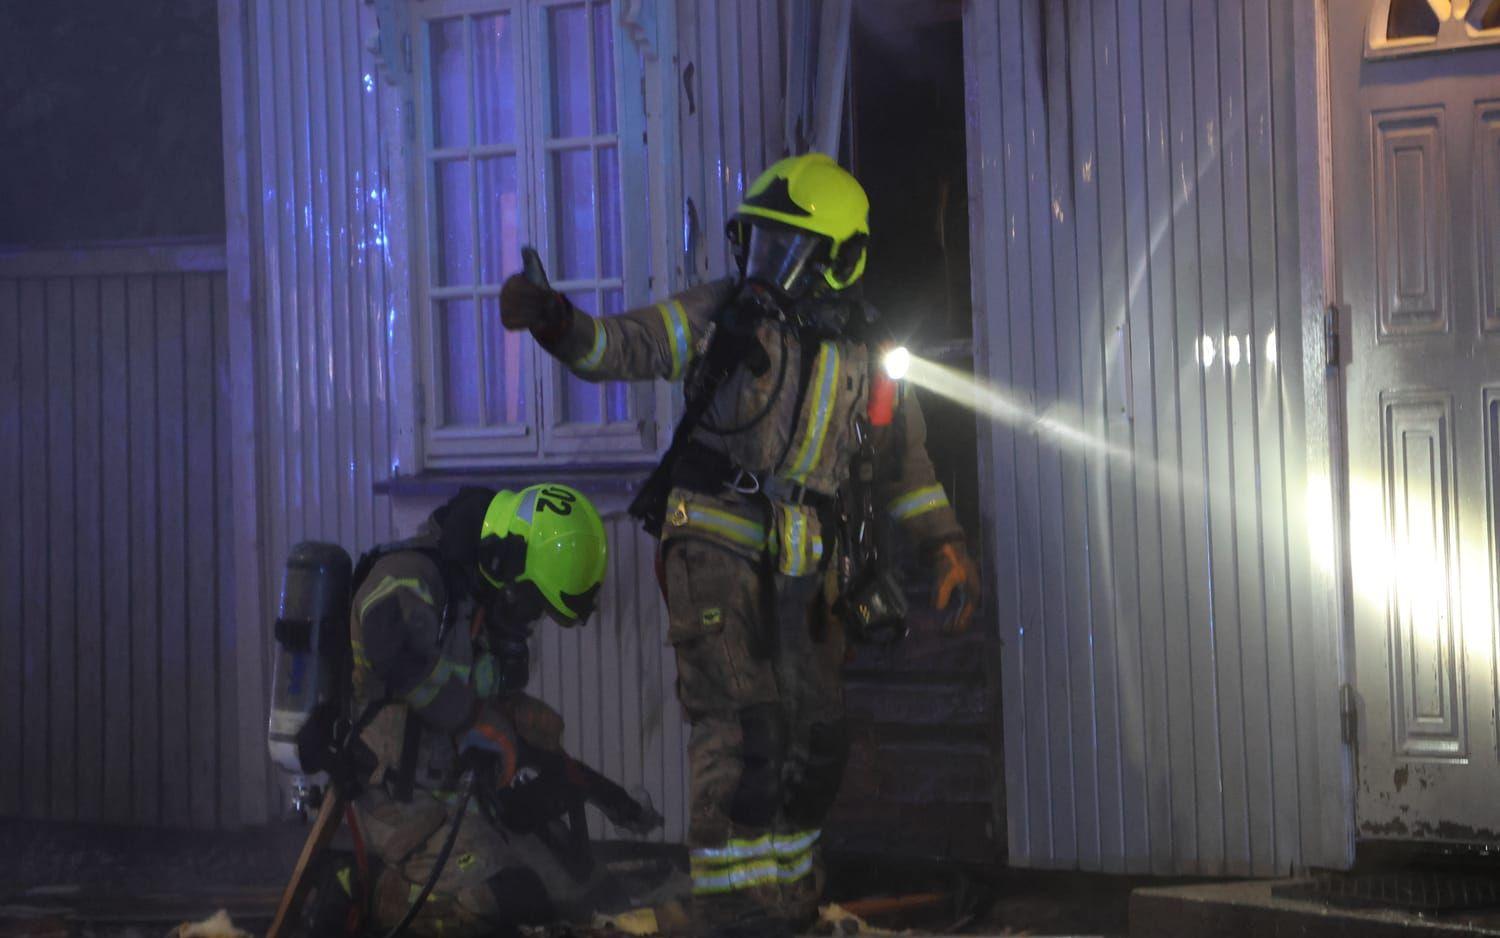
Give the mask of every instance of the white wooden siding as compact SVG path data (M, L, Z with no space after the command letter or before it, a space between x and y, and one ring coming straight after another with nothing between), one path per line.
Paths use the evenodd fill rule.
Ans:
M241 538L234 569L247 587L237 597L244 820L253 823L280 810L285 798L264 754L265 685L270 674L267 623L274 611L282 561L290 544L307 537L337 541L354 551L410 532L437 500L437 495L376 495L374 483L417 471L408 243L412 192L407 161L410 88L404 74L389 82L387 68L403 69L400 6L322 0L290 5L259 0L221 0L231 257L244 256L245 282L233 270L231 332L236 340L235 388L253 388L253 408L238 398L232 426L252 469L237 464L233 495ZM779 0L727 5L707 0L679 0L673 5L626 6L633 17L626 30L640 45L616 47L616 56L643 56L649 145L668 156L652 161L652 293L664 293L729 269L722 229L749 178L785 152ZM686 727L675 697L675 669L653 571L654 545L606 499L613 557L598 622L580 631L539 630L534 691L564 713L570 749L628 785L643 784L667 820L664 838L681 841L686 829ZM658 413L665 413L674 394L658 384ZM662 419L657 430L664 441L671 423ZM683 234L686 215L694 216L691 236Z
M0 562L13 578L0 603L0 802L0 815L208 829L238 822L238 776L229 518L228 347L225 259L222 245L196 243L24 253L0 257L0 495L8 535L0 541Z
M1301 289L1293 49L1299 48L1291 0L1199 4L1176 0L1051 4L985 0L965 6L976 347L981 372L1036 411L1077 427L1113 452L1059 445L1034 426L985 425L981 453L987 534L1004 647L1002 674L1009 858L1014 865L1160 873L1283 874L1296 865L1345 862L1338 841L1323 834L1342 807L1320 789L1341 760L1336 731L1326 732L1337 689L1333 627L1310 572Z
M321 0L307 3L225 2L220 11L226 78L226 138L243 142L243 151L229 151L230 223L241 217L241 232L231 232L230 252L245 259L249 280L237 293L236 325L251 365L236 372L236 392L252 397L253 409L236 411L236 433L253 439L254 475L236 487L252 494L237 506L241 527L257 531L258 556L242 555L235 566L246 587L256 593L238 605L243 677L259 686L244 688L239 734L245 771L244 822L255 823L286 809L279 778L265 754L264 725L270 667L269 621L277 607L282 563L291 544L311 538L336 542L355 552L394 537L390 499L373 488L400 468L394 393L410 395L411 385L392 378L403 363L392 346L409 341L399 205L389 191L387 149L403 132L388 116L402 104L380 100L386 90L368 46L376 31L371 6Z

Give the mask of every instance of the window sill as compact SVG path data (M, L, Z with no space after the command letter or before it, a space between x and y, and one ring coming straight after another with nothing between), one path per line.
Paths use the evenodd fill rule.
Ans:
M542 463L467 470L439 470L411 475L399 475L375 482L373 489L375 494L397 497L418 496L446 496L455 494L464 486L484 486L515 489L540 482L557 482L569 485L588 495L632 495L637 491L656 464L655 456L648 459L610 462L568 463Z

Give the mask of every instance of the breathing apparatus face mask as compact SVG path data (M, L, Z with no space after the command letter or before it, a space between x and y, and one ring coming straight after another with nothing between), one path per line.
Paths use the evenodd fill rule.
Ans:
M771 288L784 298L794 301L806 296L817 281L828 254L828 240L822 236L789 227L756 224L748 226L748 244L736 247L744 250L744 280Z

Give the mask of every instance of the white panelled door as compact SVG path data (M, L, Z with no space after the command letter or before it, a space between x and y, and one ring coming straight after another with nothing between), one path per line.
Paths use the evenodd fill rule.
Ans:
M1500 743L1496 719L1496 513L1500 487L1500 100L1500 7L1496 0L1329 0L1334 200L1346 391L1354 672L1358 709L1356 822L1361 839L1493 841L1500 827Z

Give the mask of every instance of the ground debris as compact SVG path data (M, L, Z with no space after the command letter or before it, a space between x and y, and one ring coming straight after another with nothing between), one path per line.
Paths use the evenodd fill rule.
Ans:
M235 927L226 910L220 909L215 915L202 921L194 923L183 923L168 934L168 938L251 938L250 934Z
M819 923L815 928L815 933L821 935L845 936L856 935L896 935L905 933L878 928L871 925L858 915L841 905L832 903L819 908Z

